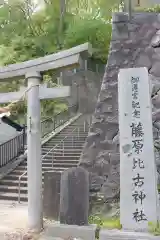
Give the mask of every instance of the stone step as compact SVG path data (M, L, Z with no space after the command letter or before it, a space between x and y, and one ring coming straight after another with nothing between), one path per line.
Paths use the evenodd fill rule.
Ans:
M3 190L2 188L3 192L1 192L1 188L0 189L0 200L16 201L18 201L18 191L17 187L13 188L15 187L11 188L9 187L10 190L7 192L5 192L5 187ZM22 202L26 202L28 201L27 188L28 187L24 188L26 187L22 187L22 182L21 184L20 199Z
M80 153L81 154L82 149L80 148L76 148L72 149L65 149L65 153L68 153L66 154L71 153L71 154L74 153L78 153L76 154ZM46 148L42 148L42 151L49 152L47 151L54 150L55 153L61 153L62 152L61 149L54 149L47 147Z
M17 197L18 197L19 189L19 185L17 182L17 185L13 186L4 185L0 185L0 195L7 192L10 193L17 193ZM27 183L25 187L21 184L20 189L21 190L20 193L23 194L27 194Z
M67 142L69 143L65 142L64 144L59 143L61 144L57 143L58 144L49 143L45 146L49 147L51 150L53 146L53 149L55 147L56 148L61 147L59 148L67 147L68 148L69 147L71 149L75 147L78 148L83 146L84 142L80 143L76 143L75 140L72 144L72 142Z
M49 165L51 166L43 167L42 170L43 172L48 171L54 170L56 169L60 170L58 169L62 170L60 169L66 169L70 168L75 167L77 166L78 162L76 163L71 163L73 164L68 163L70 164L64 163L66 164L62 163L63 164L57 163L53 163L53 167L52 169L52 164ZM17 169L12 172L12 175L21 175L28 169L26 168L20 168L22 169Z
M64 144L68 143L72 144L74 142L75 144L75 140L77 144L83 144L84 142L84 140L81 140L73 138L73 140L71 139L65 139L65 140L61 142L57 142L57 140L53 140L47 143L51 144L49 143L54 144L63 144L64 142Z
M73 158L77 158L76 159L80 157L81 153L76 154L78 153L73 153L72 155L68 153L69 154L65 154L65 150L63 155L63 151L62 150L60 154L57 153L57 154L53 151L54 152L50 152L46 153L48 152L42 154L42 157L46 158L43 156L49 156L49 159L51 157L56 159L57 160L61 159L60 160L62 159L60 158L65 158L66 162L70 158L71 161Z
M66 143L69 144L75 143L79 144L83 144L84 143L86 138L84 139L79 139L75 138L71 139L73 138L69 139L65 139L65 141L63 138L59 140L55 139L51 141L49 141L43 146L49 145L47 144L52 145L50 144L54 145L59 144L60 145L61 144L62 146L63 142L65 145Z
M70 160L75 160L79 159L80 156L63 156L63 154L60 156L55 156L54 154L52 155L46 154L42 156L42 160L45 161L50 161L48 160L52 161L52 159L56 159L58 161L59 159L59 161L63 160L67 160L65 161Z
M6 180L10 180L15 181L13 180L18 180L20 176L20 174L16 173L18 174L13 174L13 171L12 173L6 176L5 178ZM66 170L68 168L54 168L53 170L58 172L62 172ZM22 181L26 181L28 177L27 174L26 175L21 177L21 179ZM25 171L22 171L22 175L23 173ZM43 175L43 173L41 174ZM43 180L43 176L42 177Z
M18 201L18 194L17 193L7 192L8 193L4 192L6 193L0 193L0 200L2 200L3 198L3 200ZM29 201L28 200L27 194L21 194L21 199L20 197L21 201L25 202Z
M4 186L2 185L7 186L16 186L16 188L19 184L19 180L18 179L13 181L14 180L4 179L0 182L0 186ZM27 187L27 181L25 180L21 180L21 187Z
M0 195L7 192L12 193L17 193L17 197L18 196L19 190L19 181L14 181L14 184L10 184L12 183L8 181L6 183L5 181L3 185L0 184ZM23 194L27 194L27 181L21 181L20 188L20 193ZM96 186L92 186L92 189L90 189L91 194L92 192L94 187L94 189L98 186L94 185ZM43 187L43 181L42 183L42 189Z
M68 149L73 150L74 148L79 149L81 149L82 152L83 145L78 145L80 146L73 146L75 147L69 146L65 146L65 150ZM57 150L61 149L63 152L63 150L62 146L58 146L57 145L56 150L59 149Z
M10 188L10 190L16 188L14 189L18 188L19 182L19 180L18 179L14 180L5 179L4 177L4 179L0 181L0 191L7 188L8 187L12 187L14 188ZM26 188L27 186L27 179L25 180L21 179L20 184L21 182L21 187ZM43 185L43 181L42 179L42 183Z
M83 137L79 137L79 139L77 136L73 136L72 138L72 134L70 137L66 137L66 134L64 137L56 138L51 139L53 140L48 141L49 144L51 142L55 142L59 143L61 141L66 141L64 142L71 141L72 141L72 139L76 140L77 141L85 141L85 140L87 136Z
M82 139L86 137L88 135L87 131L86 133L81 132L77 133L79 132L74 132L72 131L70 132L66 131L68 132L63 132L62 134L62 132L59 134L54 136L52 139L56 139L63 138L61 139L66 138L71 138L73 136L78 138L82 138Z
M73 163L73 161L69 163L65 162L67 163L63 162L62 163L53 161L53 169L56 168L69 168L76 167L78 165L79 161L74 161ZM45 170L45 166L49 167L47 165L47 164L44 163L43 168L41 168ZM50 165L51 167L52 169L52 164Z
M79 119L66 128L61 132L42 146L42 157L44 158L42 162L42 172L43 170L42 179L42 183L44 178L44 172L51 171L62 172L69 168L78 166L79 160L85 140L89 132L84 132L84 119ZM27 160L25 160L14 170L6 176L0 181L0 200L16 201L18 200L19 178L21 175L27 171ZM23 176L22 176L20 181L21 185L21 202L27 201L27 180L28 178L27 173ZM59 142L64 140L64 150L63 147L63 142ZM52 169L52 160L54 156L53 165ZM48 151L52 151L49 154ZM53 147L56 146L56 149ZM75 128L79 128L75 130Z
M47 155L51 155L55 154L53 155L58 157L58 156L67 156L65 157L72 156L70 157L75 156L79 156L81 153L81 151L77 152L72 151L74 152L71 152L67 151L69 152L64 152L64 155L63 154L63 152L58 151L54 151L54 150L49 152L49 150L45 150L43 151L42 149L42 156L46 154L47 153L49 154Z
M43 159L42 164L42 165L48 163L52 163L52 158L54 162L59 163L64 163L62 162L70 163L79 161L80 156L74 157L76 156L68 157L70 156L64 157L66 156L59 156L61 157L56 158L58 157L48 158L49 159L45 158ZM20 166L27 166L27 161L25 160L24 162L20 163L19 167Z
M44 169L45 170L48 171L62 172L66 170L67 169L68 169L67 165L65 168L61 163L59 168L59 166L54 166L53 169L51 164L49 168L47 164L46 168L45 166ZM17 169L17 167L15 170L11 172L12 173L7 176L12 176L12 175L20 177L18 176L20 176L25 172L28 170L25 168L23 169L25 170L21 169ZM42 174L43 176L45 171L43 171ZM76 165L78 164L74 164L74 168ZM26 175L24 176L27 176L27 172Z
M82 120L78 121L77 122L67 126L66 129L63 130L71 129L74 128L72 129L79 128L84 129L84 121Z
M78 137L78 133L77 132L69 131L71 132L68 131L66 132L62 132L59 134L53 137L55 139L63 138L67 137L68 138L69 137L74 136ZM82 138L87 136L88 134L89 133L85 133L79 132L79 137L83 137Z
M82 137L83 136L78 137L77 135L73 136L74 135L68 136L66 138L66 134L64 137L54 138L48 142L50 142L55 141L60 142L61 140L68 141L70 140L70 142L73 138L77 140L78 141L84 141L86 139L87 135Z
M54 166L58 165L56 164L64 166L65 165L75 165L79 163L79 160L75 160L69 161L71 160L66 161L64 160L58 161L54 160L53 162ZM48 167L48 168L51 167L52 167L52 161L48 162L43 162L42 165L42 170ZM26 169L27 171L27 163L20 165L15 169Z
M63 151L61 154L55 154L54 152L50 152L48 153L43 153L42 155L43 160L44 159L48 158L46 159L54 159L58 161L59 159L62 160L60 159L65 158L66 162L68 159L73 160L71 159L76 159L80 157L80 154L68 155L70 154L66 155L65 152L63 155Z
M80 135L87 135L87 131L85 132L84 133L83 129L79 129L79 132L76 128L76 131L74 127L73 127L69 129L66 129L64 132L64 130L56 135L55 136L55 137L59 136L68 135L69 137L70 134L75 135L79 134Z
M72 140L72 137L75 139L79 140L82 141L80 140L84 141L86 139L87 135L83 136L79 136L79 138L77 135L73 135L71 134L70 136L66 135L57 137L55 137L51 140L49 141L54 141L52 140L58 141L58 142L62 140L67 141L68 140Z

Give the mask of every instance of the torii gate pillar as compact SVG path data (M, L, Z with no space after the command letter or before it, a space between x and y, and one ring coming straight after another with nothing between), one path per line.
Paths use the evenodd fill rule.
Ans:
M40 122L40 106L39 91L39 87L41 76L39 72L28 72L26 75L26 79L28 82L28 88L29 88L27 100L28 101L27 124L27 138L28 152L27 161L28 183L28 224L30 229L38 231L42 229L43 225L43 221L42 198L42 168L41 145L41 138L40 133L41 135Z

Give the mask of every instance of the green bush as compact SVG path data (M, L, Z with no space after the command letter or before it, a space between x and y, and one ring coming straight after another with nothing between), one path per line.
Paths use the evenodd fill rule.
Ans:
M120 223L120 219L115 217L111 218L107 218L109 219L96 215L91 215L89 218L89 223L92 224L96 224L98 228L114 229L121 229L122 227Z
M135 11L142 12L151 12L160 13L160 4L156 4L158 5L154 5L154 7L144 8L139 7L135 8Z
M148 12L153 12L160 13L160 4L155 5L154 7L146 8L145 11Z
M151 223L150 221L149 226L149 232L154 235L156 236L160 236L160 223L158 220L157 223Z

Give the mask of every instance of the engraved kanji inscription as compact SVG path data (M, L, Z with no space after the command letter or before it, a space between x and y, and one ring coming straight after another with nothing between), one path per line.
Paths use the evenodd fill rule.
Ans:
M139 191L135 191L132 195L133 199L136 204L137 204L139 201L142 206L143 201L146 197L146 194L142 191L137 192Z
M133 158L133 168L131 169L136 169L137 167L141 169L144 169L144 161L139 158Z
M134 153L140 154L142 152L143 146L143 139L139 139L137 140L132 140L133 146L132 144L132 149L136 152Z
M136 137L135 138L139 137L143 137L144 133L143 131L143 127L141 122L137 123L139 124L135 123L132 123L131 127L132 131L132 137Z
M136 210L133 214L133 218L136 222L147 221L147 218L144 212L142 211L144 210L140 210L140 212L137 208Z
M142 187L144 183L144 177L140 176L139 172L138 174L137 172L137 176L133 178L132 179L135 186Z

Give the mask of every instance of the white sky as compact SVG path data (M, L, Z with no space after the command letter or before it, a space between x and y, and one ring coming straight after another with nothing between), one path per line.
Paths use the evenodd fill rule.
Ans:
M34 0L35 4L39 5L38 6L36 10L37 11L41 8L43 7L44 3L44 1L42 0Z

